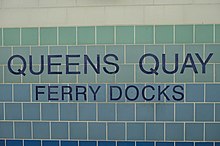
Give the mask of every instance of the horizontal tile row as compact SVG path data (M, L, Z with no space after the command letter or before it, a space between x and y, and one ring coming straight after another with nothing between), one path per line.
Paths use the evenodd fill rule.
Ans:
M0 28L0 45L7 46L32 45L65 45L98 44L143 44L178 43L220 43L220 25L218 24L215 25L209 24L207 25L160 25L152 26L154 25L146 26L101 26L67 27L57 27L23 28Z
M212 103L97 103L59 103L0 103L0 120L4 121L16 120L23 121L23 120L27 121L31 120L36 121L175 121L179 122L180 121L187 122L191 121L200 122L205 122L209 121L211 122L216 121L220 121L220 103L210 104Z
M0 145L7 146L15 146L13 145L20 146L61 146L175 146L173 145L178 146L219 146L220 144L220 142L144 142L126 141L71 141L49 140L0 140Z
M0 101L3 102L205 102L220 102L219 93L220 84L0 84Z
M128 123L130 122L122 123L114 123L110 122L106 123L102 122L97 123L93 122L1 122L0 125L1 129L0 134L0 138L32 139L63 139L86 140L137 140L142 141L140 140L175 141L220 141L219 133L220 127L220 123L157 123Z

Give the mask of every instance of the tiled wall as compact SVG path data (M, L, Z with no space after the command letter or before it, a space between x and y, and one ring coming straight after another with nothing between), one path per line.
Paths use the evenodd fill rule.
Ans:
M207 24L209 25L175 25L129 26L52 27L30 28L0 28L0 133L0 145L41 145L45 146L56 145L64 146L75 145L134 145L138 146L147 145L183 145L181 144L200 146L219 145L220 137L220 100L218 92L220 88L220 25ZM139 70L139 58L146 53L153 53L161 60L161 56L164 52L167 57L167 66L170 70L174 65L174 54L179 53L179 69L176 74L165 74L160 68L159 75L147 75ZM110 75L102 71L97 75L92 68L88 67L88 74L83 74L84 64L82 55L86 54L96 61L96 55L100 54L101 59L105 54L117 54L120 68L118 73ZM34 70L38 70L40 66L40 55L44 55L45 63L45 71L39 75L33 75L29 73L29 64L25 75L14 75L9 72L7 64L9 57L20 53L28 61L28 55L33 55ZM130 85L135 85L140 93L147 84L155 87L155 92L147 91L143 94L156 94L153 100L147 101L139 94L138 99L130 102L125 96L126 88ZM168 86L170 87L165 93L172 98L172 88L175 84L184 87L184 99L178 102L172 99L168 100L165 96L161 96L161 100L157 100L158 87L164 88ZM72 70L82 72L76 75L65 75L65 58L66 54L78 54L82 56L75 60L80 64ZM63 71L58 75L47 75L47 56L52 54L64 55L55 60L63 64L52 70ZM180 71L187 53L192 53L199 73L195 74L190 68L181 75ZM109 101L110 89L112 85L122 88L122 98L117 101ZM204 60L210 52L214 54L207 65L206 74L202 74L202 67L194 53L199 53ZM61 94L62 86L70 86L73 90L73 99L66 97L62 101ZM76 100L76 86L85 87L86 96L81 96ZM48 101L47 91L50 86L55 86L53 91L56 99ZM96 101L92 99L91 87L97 90L97 85L101 88ZM40 91L44 92L36 101L36 89L39 85L45 87ZM13 60L13 68L18 69L21 65L20 60ZM145 67L150 67L155 64L151 59L144 62ZM135 90L129 90L128 95L135 96ZM108 67L102 60L101 67Z

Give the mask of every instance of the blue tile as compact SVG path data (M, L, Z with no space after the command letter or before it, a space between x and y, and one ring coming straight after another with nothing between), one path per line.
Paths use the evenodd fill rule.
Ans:
M26 102L30 101L31 97L30 99L30 85L28 84L21 84L23 85L19 84L15 84L14 87L14 101L19 101Z
M156 146L174 146L174 143L172 142L156 142Z
M110 45L106 46L106 54L114 54L118 56L118 61L116 62L120 63L124 63L124 45ZM109 61L113 62L116 61L112 58L110 59L109 57Z
M0 140L0 146L5 146L5 140Z
M188 141L202 141L203 139L204 124L200 123L186 123L185 128L185 139Z
M21 120L22 118L21 108L21 104L19 103L6 103L5 106L5 119L8 120Z
M61 145L59 146L78 146L78 142L76 141L61 141Z
M118 143L117 141L117 146L135 146L135 142L127 142L119 141Z
M154 146L154 142L136 142L136 146Z
M127 45L126 48L126 63L139 63L139 60L144 53L144 46L142 45Z
M42 105L41 103L42 116L42 120L58 120L58 104L52 103L43 103Z
M166 62L169 63L174 63L175 61L175 54L178 54L178 62L181 63L183 62L183 45L165 45Z
M72 121L77 120L77 104L75 103L61 103L60 106L60 118L61 120Z
M122 64L121 63L120 68L116 75L116 81L121 83L134 82L134 65L132 64Z
M96 146L96 142L94 141L79 141L79 146Z
M173 121L174 119L174 105L172 104L156 104L156 120L159 121Z
M186 87L186 101L191 102L200 102L204 101L204 85L200 84L187 84Z
M180 123L169 123L167 124L166 125L166 140L175 140L173 141L180 140L184 140L184 124Z
M207 56L211 53L213 53L213 55L209 61L211 63L220 63L220 58L215 54L219 54L220 52L220 45L218 44L206 44L205 47L205 56Z
M205 133L206 131L205 136L205 140L208 141L220 141L219 130L220 132L220 123L206 123L205 126Z
M185 51L184 58L187 56L185 55L189 53L193 55L192 56L194 60L195 63L199 63L199 61L195 54L196 53L197 53L201 56L203 56L203 44L188 44L190 45L186 44L185 47Z
M96 104L90 103L83 103L79 104L79 120L84 121L95 121L96 119Z
M125 90L125 84L108 84L107 87L107 94L108 102L113 102L118 101L116 102L121 102L125 101L125 94L124 96Z
M98 144L98 146L116 146L116 142L112 141L99 141Z
M160 55L164 53L164 46L162 45L146 45L145 48L145 52L153 54L158 57L159 60L162 60L162 55ZM151 57L148 58L144 60L146 61L144 62L149 63L155 63L155 60Z
M13 54L16 55L14 54L19 55L20 55L24 58L26 59L27 64L29 64L29 58L28 60L30 53L30 47L13 47ZM13 60L13 64L17 64L21 65L22 63L23 62L18 59L14 59L16 60Z
M59 146L59 141L42 141L42 146Z
M87 123L81 122L76 122L74 123L70 123L70 138L73 139L87 139Z
M127 139L130 140L144 140L145 138L145 124L143 123L128 123L127 126Z
M1 56L0 60L0 64L5 64L5 66L8 62L8 59L11 57L12 53L11 54L12 48L10 47L0 47L0 54L5 54Z
M7 140L6 142L6 146L23 146L23 141L21 140Z
M135 102L133 101L138 102L145 102L145 100L142 95L142 91L141 93L142 90L145 86L145 84L134 84L136 85L132 84L126 84L125 94L125 98L127 102Z
M65 46L49 46L49 52L50 54L48 55L57 55L58 54L63 56L64 57L53 59L56 61L60 63L65 64L66 61L64 56L67 55L67 47Z
M1 73L0 78L0 83L3 83L3 68L5 67L1 66L0 67L0 75Z
M177 142L176 141L175 146L194 146L194 143L192 142Z
M165 87L169 87L166 89L166 94L168 97L167 99L165 96L166 102L183 102L184 100L184 96L186 95L181 95L178 93L174 92L175 89L177 91L184 94L184 84L166 84Z
M139 121L153 121L154 119L154 104L149 104L146 103L142 104L136 104L136 120Z
M134 108L134 104L117 104L117 120L120 121L131 121L135 120L135 115L134 110L135 112Z
M97 74L91 65L90 66L88 62L87 66L83 64L84 65L79 65L78 70L81 71L79 75L78 73L78 82L81 83L95 83L96 81L96 76ZM87 73L85 73L84 68L87 68Z
M177 103L175 108L176 108L175 116L177 121L193 121L194 119L194 106L193 104L183 103Z
M25 140L24 142L24 146L41 146L41 141L39 140Z
M111 140L124 140L125 138L125 124L123 123L108 123L108 131L107 129L108 133L108 138L106 139Z
M96 62L98 53L100 56L101 57L105 55L105 46L101 46L103 45L99 46L88 46L87 49L87 53L89 57L92 61L93 62L96 64L98 64ZM100 59L100 63L103 64L104 63L103 59Z
M47 122L34 122L33 125L33 138L36 139L49 139L50 137L50 132L49 123Z
M65 122L58 122L60 123L56 122L52 122L51 125L51 139L67 139L68 137L68 124L67 122L63 123Z
M12 101L12 85L8 84L0 84L0 101L3 101L1 102L6 101Z
M216 121L220 121L220 104L215 104L215 119Z
M202 104L196 104L195 107L195 120L198 121L214 121L214 104L209 104L206 103Z
M43 55L44 59L44 63L48 63L48 60L46 58L48 54L48 49L49 51L48 46L32 46L31 49L31 55L33 55L32 58L33 64L40 64L41 62L40 63L41 55Z
M0 103L0 120L4 120L4 108L3 103Z
M220 88L220 84L207 84L206 87L206 102L220 102L220 100L218 92Z
M31 139L31 123L29 122L15 122L15 138L22 139Z
M88 100L87 96L89 96L83 93L86 93L88 89L87 84L70 84L70 86L73 90L72 91L72 95L76 95L75 97L73 96L73 100L71 101L83 102L88 101Z
M149 140L163 140L164 138L164 124L162 123L147 123L146 126L146 139Z
M100 103L102 104L98 104L98 121L114 121L115 119L115 104L107 103ZM107 113L109 114L106 114Z
M48 93L47 95L48 91L49 90L47 90L49 85L47 84L32 84L32 101L35 101L40 102L38 101L42 102L40 101L48 102ZM38 90L38 92L44 92L42 94L38 94L38 96L36 91Z
M101 102L105 102L106 100L106 85L104 84L89 84L88 87L88 101Z
M24 103L23 106L23 119L26 120L40 120L40 104L38 103Z
M195 142L195 146L213 146L213 143L211 142Z
M0 130L1 128L0 133L0 137L3 138L13 138L13 123L11 122L0 122Z
M89 123L88 125L89 139L96 140L105 140L106 138L106 124L104 123Z
M220 142L215 142L215 146L220 146Z
M162 94L157 97L158 96L154 96L163 90L165 87L165 85L163 84L150 84L152 85L148 85L144 86L146 87L145 91L146 97L146 99L149 103L149 101L152 102L163 102L165 100L165 96Z

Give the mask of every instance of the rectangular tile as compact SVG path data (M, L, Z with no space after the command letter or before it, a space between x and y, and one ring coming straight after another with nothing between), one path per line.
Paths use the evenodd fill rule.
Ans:
M202 123L186 123L185 128L185 137L187 141L201 141L203 140L204 132L204 124Z
M78 45L85 44L95 44L95 27L77 27L77 43Z
M20 45L20 29L18 28L4 28L3 31L3 45L5 46L9 46Z
M195 25L195 39L196 43L212 43L213 41L213 25L208 25L209 24L205 25Z
M96 32L97 34L96 33L97 44L114 44L114 27L112 26L97 26L96 28Z
M135 26L135 44L153 44L154 40L154 35L153 28L154 30L153 26Z
M155 26L155 40L156 44L167 43L173 43L173 26L171 25L162 25L158 26Z
M21 45L38 45L38 40L39 42L38 37L39 39L38 34L38 28L22 28L21 31Z
M171 141L180 141L184 140L184 124L180 123L167 123L165 124L166 128L166 140Z
M57 28L59 29L59 45L75 45L76 43L76 27L61 27Z
M134 27L132 26L116 26L116 44L133 44L134 42Z
M81 139L79 140L87 139L87 131L88 133L87 128L88 127L86 122L71 122L70 125L70 138L73 139Z
M52 122L51 125L51 139L68 139L68 123L66 122L58 122L60 123L56 122Z
M105 140L106 138L106 124L104 123L88 123L88 131L89 139L94 140Z
M55 27L43 27L41 28L40 29L40 44L43 45L57 45L57 28Z
M215 42L218 43L220 42L220 24L216 24L215 27Z
M15 138L20 139L31 139L31 123L29 122L15 122Z
M206 102L219 102L220 101L218 92L220 85L220 84L207 84L206 87Z
M3 138L13 138L13 123L11 122L0 122L1 131L0 132L0 137Z
M117 123L119 122L115 123L116 122L112 123L109 122L107 125L108 130L107 130L108 132L107 137L108 135L107 139L110 140L125 140L125 123Z

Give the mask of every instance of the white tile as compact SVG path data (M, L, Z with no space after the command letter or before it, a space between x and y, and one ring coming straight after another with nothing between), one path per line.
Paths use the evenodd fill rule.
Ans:
M2 7L5 8L16 8L21 7L22 3L21 4L21 0L2 0Z
M198 4L219 4L220 2L220 0L193 0L193 3Z
M174 5L179 4L177 5L186 4L192 4L192 1L194 0L154 0L154 4L158 5L156 4L167 5Z

